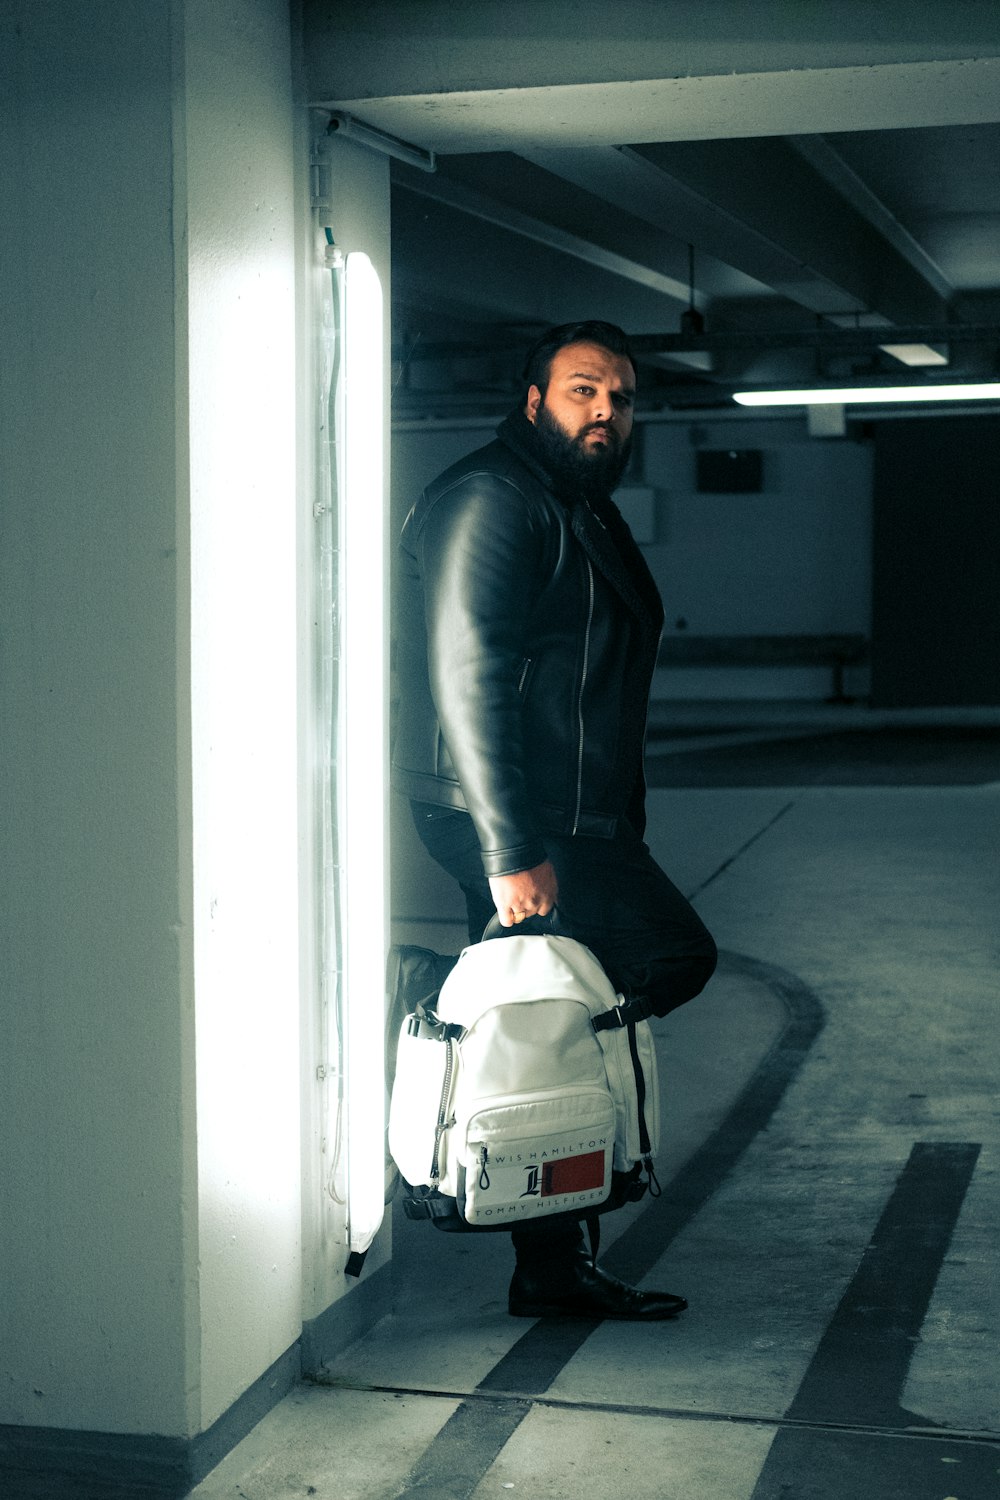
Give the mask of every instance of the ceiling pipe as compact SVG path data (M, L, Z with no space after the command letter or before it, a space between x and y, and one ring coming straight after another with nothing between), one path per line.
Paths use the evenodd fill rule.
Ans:
M1000 324L968 324L950 323L901 327L889 324L848 329L827 328L754 331L734 330L629 335L629 345L636 355L689 351L742 352L807 349L833 354L874 351L886 343L943 345L1000 343ZM428 341L406 354L409 359L467 358L523 349L531 336L529 331L496 339L485 338L480 342Z
M636 354L698 349L723 350L815 349L833 354L875 350L888 342L895 344L926 344L985 343L1000 340L1000 324L968 324L948 323L900 328L890 324L846 329L825 327L793 330L726 330L698 334L678 333L630 335L629 344Z

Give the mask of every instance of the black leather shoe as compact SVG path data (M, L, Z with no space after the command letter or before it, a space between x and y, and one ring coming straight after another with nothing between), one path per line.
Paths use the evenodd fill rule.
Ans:
M688 1306L684 1298L669 1293L636 1289L602 1271L582 1254L567 1264L565 1273L556 1283L550 1268L538 1276L522 1266L516 1267L509 1291L508 1309L516 1317L609 1319L651 1321L674 1318Z
M457 960L452 955L441 955L431 950L413 945L394 945L390 950L387 962L386 987L390 1002L390 1018L395 1018L398 1025L404 1016L423 1006L430 1005L436 999L441 987Z

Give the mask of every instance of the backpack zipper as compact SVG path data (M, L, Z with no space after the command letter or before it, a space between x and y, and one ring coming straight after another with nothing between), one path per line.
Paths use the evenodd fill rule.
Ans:
M450 1037L445 1040L446 1056L444 1076L439 1104L438 1117L434 1134L434 1143L430 1175L430 1186L436 1190L440 1182L440 1146L443 1132L454 1124L454 1117L448 1119L448 1108L454 1064L454 1042Z
M652 1158L651 1143L645 1117L646 1084L644 1071L639 1056L636 1033L636 1022L628 1022L626 1028L629 1048L635 1079L639 1133L640 1155L648 1177L650 1196L659 1196L661 1189L655 1174Z
M572 835L576 835L582 806L582 791L584 744L584 726L583 705L584 693L588 676L590 644L595 597L593 569L589 557L585 559L587 566L589 591L587 624L585 635L583 660L577 706L578 729L577 776L576 799Z

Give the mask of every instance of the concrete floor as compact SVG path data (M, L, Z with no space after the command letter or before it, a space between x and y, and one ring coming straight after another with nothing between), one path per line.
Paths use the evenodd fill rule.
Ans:
M382 1322L324 1372L323 1382L299 1387L193 1492L193 1500L388 1500L396 1496L602 1500L617 1493L658 1500L986 1500L1000 1496L1000 1201L996 1192L1000 1114L997 1048L1000 757L990 780L957 786L913 784L672 787L650 793L650 841L661 862L694 901L725 953L706 995L657 1026L667 1110L659 1167L664 1197L607 1219L601 1261L621 1276L686 1294L691 1308L676 1324L522 1323L504 1311L511 1255L506 1236L450 1237L398 1218L394 1225L395 1305ZM401 862L398 936L446 947L459 938L454 900L409 850ZM745 706L741 723L720 725L722 735L756 733ZM406 909L406 892L420 889L423 910Z

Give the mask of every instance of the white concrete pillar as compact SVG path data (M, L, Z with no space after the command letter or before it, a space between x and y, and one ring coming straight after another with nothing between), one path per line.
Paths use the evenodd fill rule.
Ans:
M51 1434L83 1431L185 1442L211 1425L298 1338L302 1318L296 581L295 274L292 57L286 0L132 0L95 5L25 0L4 7L3 176L8 228L2 240L4 324L0 577L3 1026L0 1136L8 1153L1 1229L0 1425Z

